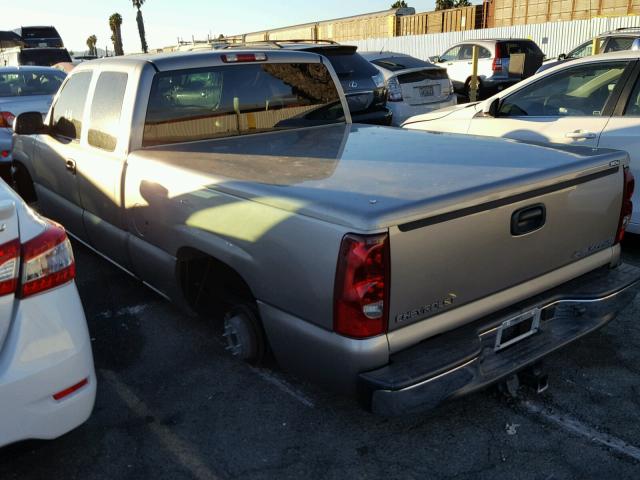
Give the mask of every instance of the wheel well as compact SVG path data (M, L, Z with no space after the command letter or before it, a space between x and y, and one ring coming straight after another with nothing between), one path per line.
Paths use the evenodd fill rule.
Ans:
M250 288L241 275L228 265L212 256L194 248L186 247L179 250L177 258L179 284L184 298L188 306L197 313L205 313L210 314L212 310L225 309L232 305L243 304L249 304L255 307L255 298Z
M31 175L26 167L21 162L14 162L13 185L18 194L22 197L25 202L30 203L37 201L37 196Z

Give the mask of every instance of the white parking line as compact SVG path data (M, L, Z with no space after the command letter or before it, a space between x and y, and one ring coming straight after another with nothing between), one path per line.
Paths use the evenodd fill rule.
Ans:
M167 450L198 480L217 480L218 478L198 457L195 448L175 434L167 427L156 422L148 424L150 431L155 434ZM153 417L152 413L143 401L137 397L133 391L125 384L119 380L115 373L109 370L101 370L100 373L114 389L118 395L131 411L136 415L143 418L149 417Z
M527 411L532 414L538 415L549 422L577 435L584 437L593 442L598 443L629 457L630 457L640 462L640 448L631 445L619 438L600 432L592 427L584 424L578 420L567 415L555 413L544 407L530 401L524 401L519 403Z
M261 369L253 367L250 367L251 370L263 379L279 388L280 390L294 398L304 405L310 408L314 408L315 405L311 399L284 380L279 378L271 371L265 369Z

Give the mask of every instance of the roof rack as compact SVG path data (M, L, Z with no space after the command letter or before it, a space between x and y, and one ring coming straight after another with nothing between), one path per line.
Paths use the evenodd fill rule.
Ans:
M235 48L249 46L253 46L266 45L279 48L284 48L281 44L289 44L308 43L319 44L338 45L338 43L332 40L312 39L288 39L286 40L266 40L250 41L235 43L231 43L227 44L224 48Z
M621 27L614 30L615 31L640 31L640 27Z

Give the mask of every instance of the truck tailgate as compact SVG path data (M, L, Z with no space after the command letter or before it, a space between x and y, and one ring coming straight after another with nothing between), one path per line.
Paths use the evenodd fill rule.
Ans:
M601 264L609 263L611 256L606 254L613 244L618 224L622 198L623 170L622 166L606 164L543 184L532 184L526 191L510 192L480 200L472 205L462 205L458 208L390 228L391 264L391 289L389 327L390 331L439 315L548 273L598 253ZM550 284L537 287L544 289L556 286Z

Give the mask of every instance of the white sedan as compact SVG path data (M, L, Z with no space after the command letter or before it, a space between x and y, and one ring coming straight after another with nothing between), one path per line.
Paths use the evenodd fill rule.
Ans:
M531 142L618 149L627 151L631 158L631 169L636 178L640 178L640 51L621 51L613 53L587 57L562 64L538 74L484 101L461 105L410 118L403 124L404 128L437 132L448 132L501 137ZM640 233L640 207L634 210L627 232ZM633 199L635 205L640 205L640 189L636 189Z
M51 439L62 435L83 423L89 416L93 408L96 391L96 383L91 346L85 316L75 283L75 263L70 243L63 227L39 216L24 203L16 193L0 179L0 446L27 439Z
M359 52L363 57L377 68L383 75L388 92L386 107L393 113L392 126L398 126L409 117L457 104L457 99L446 69L430 63L404 54L384 51L382 52Z

